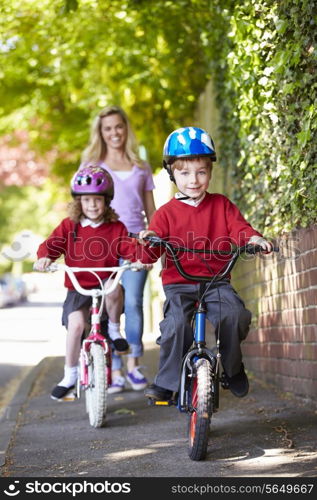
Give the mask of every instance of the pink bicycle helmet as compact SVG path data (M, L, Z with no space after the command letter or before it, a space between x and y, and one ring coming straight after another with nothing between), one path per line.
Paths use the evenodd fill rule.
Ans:
M71 192L72 196L93 194L98 195L105 195L111 201L114 195L114 187L112 178L110 174L102 168L98 166L86 166L81 168L76 172L71 181Z

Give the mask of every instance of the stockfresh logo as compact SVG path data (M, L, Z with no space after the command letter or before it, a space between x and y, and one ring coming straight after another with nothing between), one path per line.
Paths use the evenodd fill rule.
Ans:
M6 495L11 497L16 496L20 493L20 489L17 489L20 487L16 486L20 483L20 481L16 480L7 487L4 491L5 495Z

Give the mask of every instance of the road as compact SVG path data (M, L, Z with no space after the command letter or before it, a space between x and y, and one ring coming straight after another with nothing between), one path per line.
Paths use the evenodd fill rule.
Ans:
M34 274L32 276L33 282L37 289L37 292L30 294L28 301L15 306L0 309L0 346L0 410L9 402L21 381L26 376L33 366L37 365L42 359L48 356L60 356L64 354L65 344L65 331L61 324L61 309L65 294L63 286L63 276L60 272L53 275Z
M1 456L1 477L172 477L275 477L317 477L316 428L317 418L316 405L295 400L291 395L280 393L250 375L250 394L242 399L235 398L229 391L221 391L219 412L213 416L207 457L204 462L192 462L187 455L187 417L175 408L163 408L149 407L142 393L127 390L117 395L109 395L108 422L106 428L94 429L89 426L83 398L71 403L59 403L48 398L51 389L63 372L65 331L60 324L61 306L65 292L57 278L54 284L50 276L41 292L33 295L26 305L0 311L1 329L1 387L7 387L5 399L7 405L10 391L23 379L22 386L4 412L4 418L0 419L0 434L3 438ZM149 379L153 381L158 359L158 347L150 334L145 336L145 351L144 362Z

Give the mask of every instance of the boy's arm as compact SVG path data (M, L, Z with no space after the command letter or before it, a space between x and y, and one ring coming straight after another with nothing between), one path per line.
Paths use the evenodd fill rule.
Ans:
M119 247L117 247L117 256L135 263L144 264L144 269L151 270L153 266L152 267L153 260L142 260L143 254L142 250L140 251L141 246L138 241L128 236L128 232L125 226L122 223L120 228L119 226L118 238L119 242Z
M247 244L259 245L264 250L269 253L272 252L273 247L271 243L264 238L259 232L254 229L251 225L244 217L236 205L227 198L226 218L232 241L240 246Z
M165 252L164 248L160 247L151 247L149 241L145 240L146 236L157 236L156 232L149 230L144 230L139 233L139 237L137 241L137 260L145 264L152 264L158 260Z

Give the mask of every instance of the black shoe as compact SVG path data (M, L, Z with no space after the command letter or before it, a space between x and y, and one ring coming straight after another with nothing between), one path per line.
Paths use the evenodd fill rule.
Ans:
M74 389L74 385L70 387L67 387L58 385L52 390L51 394L51 398L55 400L62 400L65 396L70 390Z
M173 395L173 391L163 388L155 384L152 384L144 390L144 395L149 398L159 401L169 401Z
M244 366L242 362L239 373L231 377L227 377L227 379L230 391L237 397L243 398L242 397L246 396L249 390L249 385L248 378L244 370Z
M117 351L118 354L124 354L129 352L129 345L125 338L118 338L114 340L112 340L112 341L116 351Z

